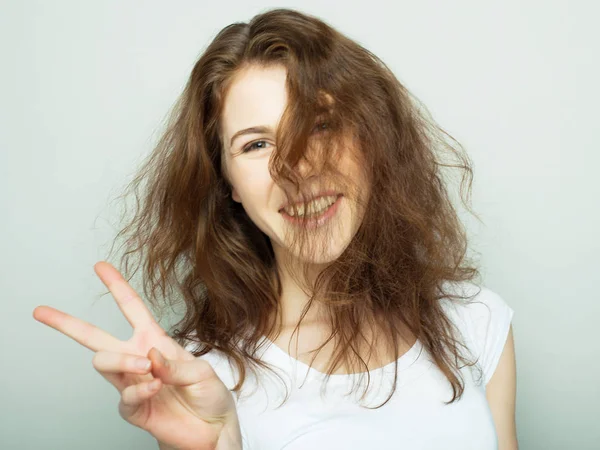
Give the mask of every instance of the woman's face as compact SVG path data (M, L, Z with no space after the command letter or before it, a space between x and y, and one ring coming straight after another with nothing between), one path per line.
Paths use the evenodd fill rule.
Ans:
M276 256L281 255L281 251L291 249L285 235L296 227L285 219L280 209L286 200L284 190L273 181L268 168L270 158L276 146L275 131L287 103L286 80L286 69L282 66L267 67L251 66L238 74L228 90L225 100L222 121L225 161L233 188L232 199L242 204L245 211L254 224L270 238ZM341 154L341 159L335 163L336 169L352 183L358 185L350 192L342 192L316 176L310 163L303 157L297 167L305 191L319 193L324 188L332 188L343 195L338 201L336 212L329 220L336 232L318 246L324 251L325 260L311 261L318 264L327 263L337 258L347 246L358 229L363 213L359 211L353 193L369 194L362 172L347 152ZM241 134L236 134L241 130L258 127L265 128ZM314 231L315 240L319 238L319 226ZM293 186L289 186L288 191L294 196Z

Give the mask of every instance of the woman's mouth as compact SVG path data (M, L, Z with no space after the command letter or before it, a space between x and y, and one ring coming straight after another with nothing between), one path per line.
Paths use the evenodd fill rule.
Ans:
M286 221L296 226L304 226L307 228L315 228L321 226L333 217L334 217L339 208L343 194L339 194L334 202L324 210L314 215L307 214L306 216L291 216L284 209L280 212Z

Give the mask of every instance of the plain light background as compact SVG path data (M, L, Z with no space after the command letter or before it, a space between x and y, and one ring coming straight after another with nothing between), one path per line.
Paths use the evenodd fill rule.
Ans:
M521 450L600 449L599 409L600 341L598 336L599 300L600 202L598 125L600 32L597 25L600 9L597 2L509 1L282 2L277 4L247 1L212 2L192 1L2 1L0 15L0 215L1 360L0 365L0 449L157 449L154 438L122 420L117 411L119 393L92 368L93 352L31 318L34 307L46 303L127 339L131 329L114 303L93 271L94 262L104 259L116 230L118 204L112 203L161 133L164 118L180 93L199 54L221 28L233 22L246 20L272 6L288 6L318 16L377 54L427 107L439 124L462 144L474 162L473 205L485 224L464 215L471 237L471 249L481 256L485 285L499 294L513 307L518 376L517 426Z

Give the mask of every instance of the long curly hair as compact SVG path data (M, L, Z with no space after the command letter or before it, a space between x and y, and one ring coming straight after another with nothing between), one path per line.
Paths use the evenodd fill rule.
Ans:
M234 23L222 29L200 56L153 152L143 163L121 198L134 191L134 212L113 241L125 240L119 268L129 280L142 267L144 295L154 309L183 306L182 318L168 333L180 343L194 343L193 355L200 356L216 348L236 365L240 378L232 391L239 392L250 369L271 368L256 355L264 336L277 336L281 330L277 318L282 288L270 239L252 222L240 204L232 200L222 129L222 111L227 91L238 73L251 65L262 67L277 65L286 67L288 103L277 128L276 147L269 161L269 170L276 183L291 182L302 195L302 181L295 169L309 148L319 150L323 170L350 192L364 211L359 229L338 258L324 267L313 284L306 286L311 298L296 328L314 301L327 309L331 336L318 350L335 338L333 357L327 371L327 378L342 364L351 369L368 368L359 349L365 325L377 326L378 335L398 355L398 343L412 336L419 339L452 387L453 395L448 404L463 396L464 384L458 361L471 366L458 347L465 347L439 299L467 300L448 288L452 283L475 282L480 273L467 256L467 236L449 195L443 168L461 169L460 199L467 208L472 179L471 162L459 144L435 123L428 112L377 56L316 17L295 10L276 8L257 15L247 23ZM336 174L336 158L346 147L357 159L371 188L369 198L360 197L358 187ZM297 227L291 237L305 263L297 281L305 280L315 249L312 231ZM315 124L326 124L322 132L315 132ZM396 389L397 370L393 386L385 405ZM455 158L443 161L446 154Z

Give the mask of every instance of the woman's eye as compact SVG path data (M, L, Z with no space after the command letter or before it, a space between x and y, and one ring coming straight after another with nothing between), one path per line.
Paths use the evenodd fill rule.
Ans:
M252 151L256 149L261 149L265 148L264 145L264 144L268 144L267 141L263 140L257 140L259 141L255 141L247 145L243 148L243 152L245 153L246 152ZM262 144L262 146L258 147L255 146L258 144Z
M320 122L315 125L315 131L319 132L322 131L326 130L329 126L328 122Z
M271 145L267 141L263 140L257 140L246 145L243 149L243 153L244 153L258 149L262 149L266 148L265 145ZM314 132L319 132L326 131L329 127L329 123L324 121L316 124L314 128Z

